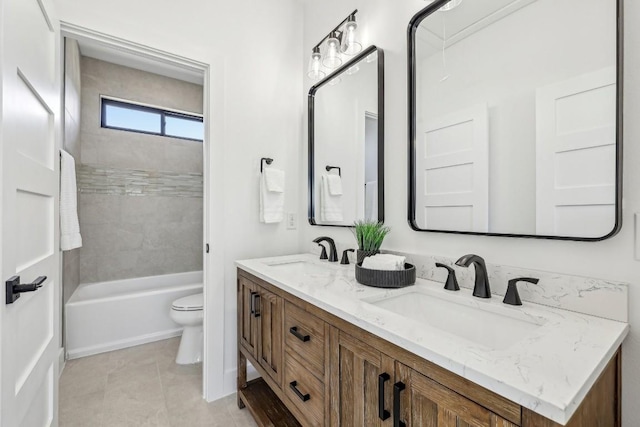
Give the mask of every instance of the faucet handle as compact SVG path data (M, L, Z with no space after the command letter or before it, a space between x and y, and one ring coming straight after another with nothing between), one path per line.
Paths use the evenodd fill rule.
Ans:
M536 284L540 281L536 278L523 277L521 278L512 279L508 281L508 286L507 291L503 300L503 303L518 306L522 305L521 299L520 299L517 287L517 283L521 281Z
M343 251L342 258L340 264L344 265L348 265L349 263L348 253L351 252L355 252L355 250L353 249L348 249Z
M460 290L455 273L455 270L451 267L441 263L435 263L436 267L444 268L448 270L448 276L445 285L444 289L452 291L458 291Z
M327 252L325 246L319 243L318 242L318 247L319 245L322 249L320 257L321 260L327 260L328 258Z

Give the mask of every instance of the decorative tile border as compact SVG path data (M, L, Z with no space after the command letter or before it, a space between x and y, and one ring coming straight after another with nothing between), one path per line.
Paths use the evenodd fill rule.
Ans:
M506 292L507 284L510 279L521 277L532 277L540 279L537 285L524 282L517 284L521 300L623 322L628 322L628 285L600 279L568 275L494 264L486 262L487 270L493 296L502 298ZM398 251L382 251L405 256L408 262L416 266L417 277L445 284L447 276L447 270L434 266L437 262L453 267L460 286L469 289L474 287L475 269L455 266L455 259L429 255L414 254ZM353 244L346 245L341 242L337 244L340 256L342 250L353 246ZM316 244L312 244L310 252L320 254Z
M203 198L203 175L199 173L184 173L110 168L83 164L79 166L77 173L78 189L79 193L112 195L135 196L195 197Z

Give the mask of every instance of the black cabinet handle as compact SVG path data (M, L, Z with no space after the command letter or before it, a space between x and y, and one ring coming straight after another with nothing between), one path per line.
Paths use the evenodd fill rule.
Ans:
M304 394L298 390L297 385L297 381L292 381L289 385L290 387L299 398L304 402L310 400L310 396L308 393Z
M384 409L384 402L385 392L384 394L385 383L390 379L390 375L387 373L381 373L378 378L378 394L379 418L384 421L390 417L390 412Z
M253 297L253 317L260 317L260 294L257 291Z
M250 313L251 315L255 315L255 298L257 294L257 292L253 292L253 290L250 294Z
M307 342L310 340L310 336L308 335L304 335L299 332L297 327L291 327L289 331L290 331L290 333L303 342Z
M400 394L406 387L403 382L398 382L394 384L394 398L393 396L394 404L393 412L394 420L394 427L404 427L407 425L402 421L400 419L400 408L401 404L400 399Z
M259 306L259 302L260 294L257 292L251 292L251 306L250 304L251 309L251 313L255 318L260 317L260 312L258 308Z

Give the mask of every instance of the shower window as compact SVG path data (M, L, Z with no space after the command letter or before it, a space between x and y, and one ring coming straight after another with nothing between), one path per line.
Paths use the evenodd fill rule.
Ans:
M202 116L198 115L179 112L102 97L101 102L101 127L105 128L142 133L198 141L203 141L204 127Z

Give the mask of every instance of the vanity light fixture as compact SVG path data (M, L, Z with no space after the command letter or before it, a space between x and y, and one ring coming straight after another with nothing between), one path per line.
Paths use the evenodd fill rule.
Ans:
M359 10L354 10L316 45L312 50L312 54L309 63L307 75L311 80L320 80L333 70L341 66L345 60L345 56L352 56L357 54L362 51L362 46L357 32L358 26L356 15ZM357 69L352 71L357 73Z

